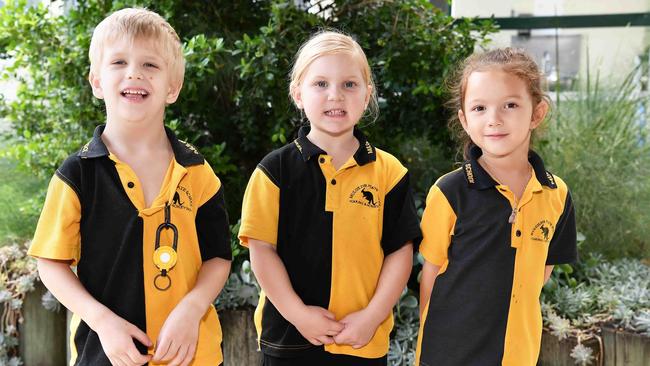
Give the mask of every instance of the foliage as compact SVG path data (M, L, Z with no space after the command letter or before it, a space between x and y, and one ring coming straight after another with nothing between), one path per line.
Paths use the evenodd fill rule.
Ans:
M407 288L405 288L393 312L395 323L391 336L390 346L388 356L388 361L389 365L413 365L415 360L415 352L419 327L419 310L418 301L415 293Z
M34 283L37 278L37 273L35 262L26 256L26 245L13 244L0 248L0 304L3 310L0 325L0 364L7 365L21 365L22 362L18 356L18 329L19 325L22 321L21 309L23 304L23 300L26 294L34 289Z
M327 27L340 28L356 37L367 52L377 80L381 107L380 117L375 124L366 128L374 144L399 155L401 142L418 137L421 145L436 144L443 155L451 151L441 106L444 99L442 81L454 64L466 56L495 29L490 22L478 25L466 20L455 21L423 0L391 1L316 1L309 11L295 6L295 1L210 2L206 3L171 1L79 1L63 16L52 15L45 5L30 6L23 0L13 0L0 9L0 57L13 59L13 65L3 71L3 78L18 80L17 99L0 101L0 117L8 120L13 128L4 136L12 140L10 154L42 180L49 177L66 156L80 147L91 135L93 127L104 120L103 103L93 98L86 80L88 69L87 51L93 27L108 13L128 5L146 6L166 17L182 36L187 63L185 83L179 101L167 109L166 121L180 136L199 147L224 183L230 217L238 217L241 199L248 176L264 154L292 139L300 118L287 95L288 75L295 52L313 31Z
M637 93L631 76L620 85L606 90L597 83L593 87L589 84L572 98L561 102L540 144L539 149L549 169L564 179L570 188L575 205L578 228L591 240L583 247L586 251L602 253L611 258L630 256L645 258L650 257L650 225L650 174L650 147L647 128L642 125L647 118L648 95Z
M577 338L578 344L571 355L575 358L577 363L587 365L592 361L591 354L581 342L599 336L600 328L604 323L630 331L650 336L650 266L636 259L624 259L608 262L597 254L586 259L577 267L580 273L574 273L574 277L583 278L580 282L566 281L566 273L554 273L551 280L545 287L542 296L542 312L545 326L560 340L570 337Z
M0 246L10 243L21 238L25 238L31 235L37 220L39 211L43 198L39 193L42 192L42 185L41 181L18 169L15 162L9 159L2 159L0 162L0 176L2 176L2 184L0 187Z

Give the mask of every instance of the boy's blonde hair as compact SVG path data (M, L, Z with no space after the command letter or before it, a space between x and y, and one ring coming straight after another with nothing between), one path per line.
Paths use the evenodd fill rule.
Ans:
M172 85L179 86L183 83L185 64L180 38L168 22L156 13L142 8L126 8L113 13L100 22L94 30L89 49L90 67L91 73L96 74L101 63L105 43L119 39L127 39L132 42L138 39L152 40L157 44L170 72Z
M374 121L377 117L379 108L378 106L376 89L371 70L365 54L360 45L351 37L335 30L324 30L315 34L306 42L301 46L297 54L290 76L289 94L292 95L302 82L309 66L318 58L322 56L343 53L347 54L358 60L362 73L365 84L371 86L371 94L369 99L367 111Z

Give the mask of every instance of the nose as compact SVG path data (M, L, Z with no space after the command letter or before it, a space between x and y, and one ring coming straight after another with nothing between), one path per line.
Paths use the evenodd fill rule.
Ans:
M494 109L492 109L492 111L488 113L487 117L488 119L488 126L493 127L502 125L503 123L498 112L498 110Z
M143 79L143 76L141 72L137 66L135 65L131 65L127 70L127 79L131 80L134 79Z
M343 94L338 86L333 86L329 89L328 94L328 101L341 101L344 99Z

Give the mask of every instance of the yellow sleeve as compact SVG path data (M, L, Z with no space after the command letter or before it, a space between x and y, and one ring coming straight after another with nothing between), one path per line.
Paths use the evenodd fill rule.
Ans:
M423 234L423 239L420 246L420 252L427 261L435 265L442 266L448 260L448 250L453 233L456 220L456 216L446 197L436 184L431 188L427 197L426 204L421 223L421 227Z
M243 198L240 229L238 235L241 245L248 247L248 239L250 238L266 242L277 246L280 189L258 166L253 173L249 181Z
M81 208L79 198L76 192L56 174L50 181L46 198L28 254L35 257L60 260L72 260L72 265L76 265L80 257L80 230Z

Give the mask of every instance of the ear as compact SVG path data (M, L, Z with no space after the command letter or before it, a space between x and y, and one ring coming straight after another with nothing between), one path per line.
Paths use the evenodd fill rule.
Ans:
M548 103L544 100L541 100L534 109L532 115L530 129L532 130L538 127L544 119L548 113L549 107Z
M98 77L91 71L88 76L88 80L91 86L92 90L94 96L99 99L103 99L104 98L103 93L103 91L101 87L100 78Z
M298 87L294 87L291 91L291 96L295 104L299 109L303 109L303 104L302 102L300 88Z
M458 118L464 130L469 134L468 130L467 121L463 111L461 110L463 109L459 109L457 113L458 113Z
M368 84L367 87L367 92L364 103L364 110L367 109L373 89L372 85Z
M181 81L178 86L171 85L167 94L166 101L167 105L172 104L178 99L180 92L182 88L183 82Z

